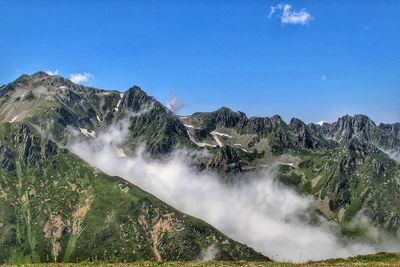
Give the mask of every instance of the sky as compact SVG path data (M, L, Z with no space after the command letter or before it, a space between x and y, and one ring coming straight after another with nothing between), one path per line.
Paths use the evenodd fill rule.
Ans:
M7 84L23 74L31 74L40 70L70 78L75 82L100 88L125 91L135 84L163 103L173 107L178 114L190 114L197 111L212 111L224 106L245 112L249 116L271 116L278 113L287 121L294 116L307 122L332 121L345 114L366 114L377 122L400 122L400 21L398 17L400 1L361 1L299 0L283 1L229 0L109 1L16 1L0 0L0 84Z

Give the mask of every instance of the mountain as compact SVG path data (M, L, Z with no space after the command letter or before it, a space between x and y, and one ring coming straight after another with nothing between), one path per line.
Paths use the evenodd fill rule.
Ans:
M0 123L0 263L59 262L94 261L117 262L127 262L147 260L195 260L211 249L218 260L269 260L245 245L235 242L204 222L176 210L135 186L118 177L111 177L90 166L67 150L59 147L55 143L39 134L34 128L22 123Z
M150 156L161 159L178 147L194 150L207 150L206 154L194 167L198 171L216 171L224 183L233 183L243 177L242 173L248 173L270 166L277 169L280 181L300 193L313 198L315 209L329 220L335 221L341 225L344 234L364 236L367 231L355 223L361 216L367 218L371 225L394 236L398 236L400 225L400 166L397 161L400 149L400 123L378 125L365 115L343 116L333 123L307 124L297 118L292 118L288 124L278 115L267 117L248 117L242 112L223 107L213 112L199 112L186 116L178 116L167 109L159 102L135 85L123 93L81 86L59 76L54 76L41 72L30 75L23 75L14 82L0 87L0 121L12 128L23 124L39 138L50 141L59 153L50 155L46 164L51 164L54 157L65 155L78 161L77 165L90 167L75 156L61 153L73 130L78 129L80 134L87 138L93 138L101 131L119 121L128 120L129 135L122 147L123 153L128 155L143 144ZM0 147L3 179L18 179L14 158L21 157L10 143ZM235 243L239 249L227 249L225 253L239 252L224 258L252 257L257 259L260 255ZM66 177L69 172L74 173L73 163L58 170ZM122 187L136 188L121 180L100 174L106 181L117 179ZM88 173L84 191L88 189L95 180ZM108 186L102 187L104 192L119 189L110 181ZM123 205L108 200L100 204L105 207ZM188 259L194 256L186 251L179 254L180 259ZM44 158L29 157L28 161L38 165ZM116 216L125 216L125 206L115 212ZM42 177L53 178L40 173L33 176L35 181ZM60 242L63 253L67 250L63 242L68 242L61 238ZM158 218L159 212L151 212L151 218ZM161 257L170 259L171 255L160 252ZM83 257L72 254L70 259L77 260ZM196 254L210 243L197 247ZM183 235L178 242L190 242ZM45 192L58 192L50 186ZM98 251L84 256L91 259ZM116 232L111 232L107 236L114 239ZM165 242L161 243L166 251L170 251ZM100 218L107 218L106 214L99 214ZM36 165L35 170L39 171L43 168ZM53 193L49 199L60 194ZM3 186L3 191L11 186ZM117 199L126 199L118 195ZM102 228L96 224L95 229ZM86 202L82 199L80 205Z
M192 141L199 146L214 150L215 155L221 155L220 150L229 150L226 156L233 165L233 172L249 171L267 166L277 165L279 169L279 178L285 184L292 187L302 194L314 196L316 208L326 217L343 225L343 231L348 232L355 219L362 213L371 221L372 225L396 235L400 225L400 165L383 152L389 149L400 151L399 124L381 124L377 125L365 115L345 116L331 124L325 123L321 126L314 124L308 125L294 117L288 125L277 115L270 117L247 117L243 112L235 112L225 107L214 112L197 113L180 118L187 129ZM212 164L228 173L232 172L226 165Z
M155 99L149 96L137 86L132 87L123 93L115 91L97 89L76 84L60 76L50 75L40 71L30 75L23 75L13 82L0 88L0 122L25 122L38 130L43 135L51 139L62 146L66 144L70 135L71 129L79 129L82 135L93 137L103 129L120 120L129 119L129 134L123 146L123 152L128 155L145 143L146 150L154 157L161 157L170 152L176 147L184 147L192 149L199 148L192 141L185 126L176 115L171 112ZM222 158L220 163L207 163L217 166L229 164L230 159ZM140 116L135 116L138 112L142 112Z
M140 116L130 116L130 132L127 142L131 151L144 142L146 142L148 151L154 155L170 152L175 145L182 144L191 145L184 126L180 122L172 113L153 98L149 96L138 87L134 86L124 93L113 91L101 90L76 84L60 76L50 75L43 72L38 72L30 76L23 75L13 82L1 88L0 99L0 121L7 122L27 122L58 143L65 144L68 134L68 127L79 128L84 135L92 135L116 121L146 109L150 110Z
M399 133L400 125L399 123L391 124L380 124L378 127L371 119L364 115L358 115L351 116L346 115L338 119L338 121L330 124L325 122L321 125L311 125L313 130L321 134L326 138L330 138L342 143L354 138L366 143L370 143L382 148L391 149L400 147L400 142Z

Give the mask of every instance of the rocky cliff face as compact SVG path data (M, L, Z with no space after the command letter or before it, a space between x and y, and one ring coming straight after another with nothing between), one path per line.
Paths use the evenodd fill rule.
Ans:
M400 123L387 124L381 123L380 125L379 123L379 128L388 133L393 135L397 138L400 138Z
M316 125L312 126L313 130L328 138L333 139L339 142L346 142L352 138L356 138L363 142L370 143L380 147L388 149L399 148L400 146L400 140L398 135L399 129L398 124L381 124L378 126L370 119L364 115L357 115L351 116L347 115L340 118L335 122L331 124L325 122L322 126Z

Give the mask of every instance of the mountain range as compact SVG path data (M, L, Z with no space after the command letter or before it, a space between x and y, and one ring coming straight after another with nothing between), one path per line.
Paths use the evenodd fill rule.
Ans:
M287 124L278 114L271 117L248 117L242 112L235 112L225 106L213 112L199 112L186 116L176 115L135 85L125 92L97 89L76 84L60 76L38 72L31 75L23 75L11 83L0 87L0 245L0 263L95 261L180 260L194 260L203 258L210 253L218 260L271 260L249 247L232 240L209 224L179 211L125 180L105 174L69 151L67 146L74 134L89 139L95 138L104 130L122 120L128 120L128 134L120 148L122 156L130 156L142 146L151 157L161 161L177 148L208 152L192 166L197 172L217 172L222 183L233 184L244 175L268 167L276 168L279 181L301 194L312 198L317 213L339 224L343 235L360 238L368 238L368 230L354 224L354 219L363 214L374 228L400 239L400 167L399 162L400 140L400 123L376 124L365 115L343 116L333 123L307 124L295 117Z

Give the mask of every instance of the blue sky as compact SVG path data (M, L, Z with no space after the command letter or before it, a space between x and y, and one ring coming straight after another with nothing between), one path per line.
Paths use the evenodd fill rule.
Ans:
M59 75L68 77L72 74L82 74L73 78L77 81L100 88L126 90L133 85L138 85L164 103L173 95L185 106L177 113L186 114L196 111L211 111L223 106L243 111L249 115L268 116L279 113L286 121L293 117L299 117L307 122L332 121L341 115L362 113L379 122L400 121L400 21L398 17L400 1L331 1L327 0L289 1L230 1L224 0L156 1L17 1L0 0L0 84L6 84L25 72L29 74L39 70L58 71Z

